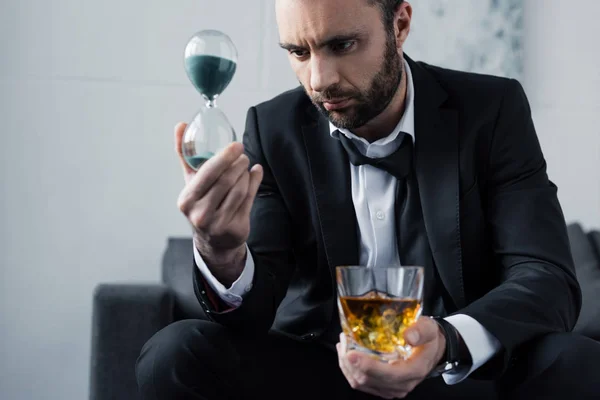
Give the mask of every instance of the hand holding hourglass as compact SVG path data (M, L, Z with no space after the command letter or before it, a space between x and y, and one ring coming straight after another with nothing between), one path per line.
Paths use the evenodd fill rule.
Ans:
M194 242L214 276L225 285L234 282L241 272L246 249L245 245L250 229L250 211L263 175L262 166L256 165L249 170L249 159L244 153L242 144L235 141L235 133L224 114L216 107L215 100L229 83L235 71L234 57L224 59L209 53L216 50L228 50L230 56L235 56L235 50L229 39L223 34L213 31L204 31L194 36L186 48L186 70L191 81L204 98L205 104L190 124L180 123L175 127L175 144L183 169L186 184L178 199L178 206L194 227Z

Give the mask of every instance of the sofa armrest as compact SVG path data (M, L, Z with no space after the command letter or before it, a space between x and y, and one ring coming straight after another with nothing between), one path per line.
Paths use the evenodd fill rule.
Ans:
M130 400L139 398L135 374L135 363L145 342L158 331L173 321L173 296L168 286L155 284L148 285L132 284L101 284L96 287L93 298L90 392L90 400L125 399Z

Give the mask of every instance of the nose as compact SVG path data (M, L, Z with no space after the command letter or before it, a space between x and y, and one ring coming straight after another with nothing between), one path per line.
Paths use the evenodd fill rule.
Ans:
M310 82L312 90L316 92L321 92L325 90L329 87L338 83L339 83L339 75L336 68L336 63L323 57L311 57L311 77Z

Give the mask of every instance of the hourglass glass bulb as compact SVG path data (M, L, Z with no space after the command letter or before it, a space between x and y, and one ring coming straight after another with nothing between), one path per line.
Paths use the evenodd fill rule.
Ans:
M216 99L220 96L230 83L237 69L237 51L231 39L224 33L213 30L206 30L197 33L190 39L185 49L185 70L192 84L204 99L204 103L185 131L182 146L184 157L191 168L198 169L200 165L237 138L234 130L224 113L217 106Z
M197 170L202 164L228 145L238 139L233 128L224 113L217 107L203 106L188 125L185 131L182 146L183 154L186 161L191 168Z

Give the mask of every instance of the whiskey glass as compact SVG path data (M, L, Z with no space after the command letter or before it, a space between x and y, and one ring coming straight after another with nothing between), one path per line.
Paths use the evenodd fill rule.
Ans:
M391 361L410 357L412 348L404 339L404 331L416 322L421 315L422 308L424 277L424 268L419 266L399 266L379 267L357 266L336 266L337 301L342 330L345 335L347 349L363 351L383 361Z

